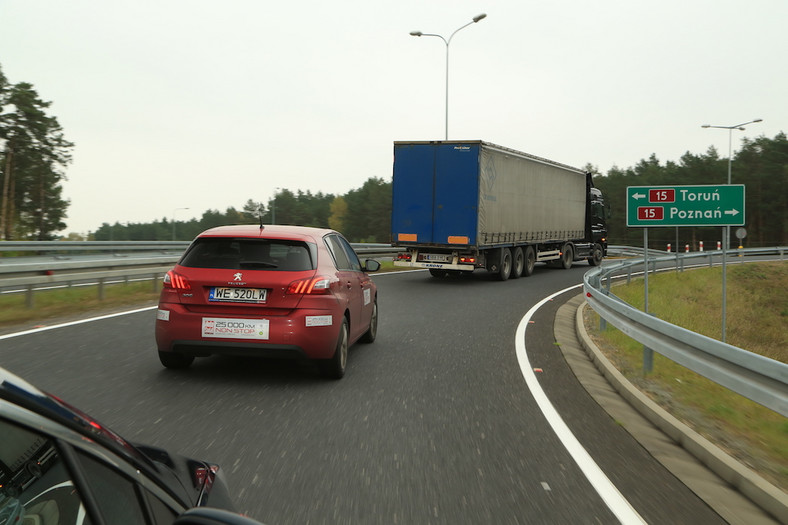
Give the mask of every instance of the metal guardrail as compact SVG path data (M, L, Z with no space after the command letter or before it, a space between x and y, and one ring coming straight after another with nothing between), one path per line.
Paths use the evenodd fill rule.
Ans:
M0 289L11 289L16 288L24 291L26 295L26 306L31 309L34 305L34 292L59 286L92 285L97 285L99 301L104 299L105 285L115 283L143 279L152 281L153 292L157 291L159 283L165 273L173 267L171 265L157 267L131 268L93 272L88 272L61 274L27 277L19 277L4 279L0 279Z
M606 321L648 348L729 389L781 414L788 417L788 364L777 361L693 332L666 322L633 307L610 292L611 279L625 275L630 276L635 268L643 268L644 258L636 258L610 263L589 271L584 276L584 290L588 304ZM649 266L653 264L680 261L683 266L685 260L692 259L712 259L722 252L697 252L683 256L667 255L648 259ZM788 251L788 247L764 249L729 250L727 255L779 255L782 261Z
M109 252L117 255L132 252L156 252L167 253L174 252L181 253L190 245L190 241L2 241L0 245L0 252L35 252L43 254L61 254L65 252ZM351 243L358 253L390 253L402 250L393 247L389 244L375 243ZM0 258L0 263L4 259Z
M126 268L130 271L142 267L173 265L180 258L180 254L169 255L159 254L141 254L132 256L116 257L109 256L101 258L95 256L89 257L54 258L46 257L22 257L10 259L0 263L0 286L10 278L22 276L47 275L66 272L80 273L100 271L110 269L119 269Z
M163 276L179 259L190 242L173 242L47 241L0 242L0 251L38 254L33 256L0 257L0 291L25 292L27 308L32 308L34 304L34 293L39 290L78 285L98 285L98 296L101 301L104 297L104 284L151 278L155 290ZM352 245L360 257L390 256L400 251L387 244L353 243Z
M133 251L177 251L182 252L191 243L188 241L2 241L0 245L0 252L31 252L58 253L63 252L86 251L124 252Z
M77 273L126 268L132 270L140 267L161 266L175 263L190 243L179 241L171 242L143 241L4 241L0 243L0 252L17 254L13 256L0 257L0 282L4 282L5 278L40 275L46 275L71 271Z
M33 256L0 257L0 287L10 277L60 273L65 271L82 272L90 272L111 269L174 265L188 246L190 242L120 242L98 241L93 242L69 241L21 241L17 242L0 242L0 251L37 254ZM393 255L399 250L387 244L351 243L360 257Z

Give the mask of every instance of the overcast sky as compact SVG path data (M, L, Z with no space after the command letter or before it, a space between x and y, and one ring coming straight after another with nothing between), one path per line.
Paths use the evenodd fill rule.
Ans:
M302 1L224 0L0 0L0 65L10 82L31 82L76 146L63 189L70 202L65 233L94 231L104 223L198 218L208 209L242 208L247 199L267 202L278 188L344 195L374 176L390 181L394 141L444 139L446 46L438 37L410 37L411 30L448 36L482 12L488 17L457 32L450 44L449 139L480 139L580 167L590 162L604 172L615 166L626 168L655 153L661 162L676 161L687 151L700 154L712 146L727 157L728 131L701 128L702 124L730 126L761 117L764 121L734 133L734 151L742 139L788 131L788 0L567 0L563 1L369 0Z

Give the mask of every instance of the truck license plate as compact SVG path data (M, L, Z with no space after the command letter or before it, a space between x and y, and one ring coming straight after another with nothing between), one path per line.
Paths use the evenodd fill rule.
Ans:
M450 262L452 256L443 254L421 254L420 259L424 261L439 262Z

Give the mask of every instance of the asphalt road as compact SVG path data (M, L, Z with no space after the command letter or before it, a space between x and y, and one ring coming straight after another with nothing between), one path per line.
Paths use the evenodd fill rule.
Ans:
M0 366L71 402L131 440L154 444L220 463L236 493L239 509L268 524L589 523L616 523L620 520L598 493L599 480L590 481L550 427L525 382L515 353L515 328L533 305L552 293L580 283L587 266L582 263L567 271L538 266L533 277L499 283L483 272L461 279L433 279L425 271L375 275L379 290L380 325L376 343L352 347L347 374L342 381L324 381L309 365L235 358L199 358L188 371L163 370L157 359L153 339L154 309L0 340ZM554 341L552 320L557 306L577 292L577 288L536 311L525 336L526 353L544 391L571 430L624 498L647 523L722 523L720 518L662 467L588 396L567 366Z

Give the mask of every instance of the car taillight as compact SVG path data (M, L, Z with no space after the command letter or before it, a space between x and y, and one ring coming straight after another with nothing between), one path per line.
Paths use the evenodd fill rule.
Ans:
M191 289L190 284L187 279L171 270L172 271L168 271L164 278L163 282L164 288L171 288L177 290L187 290Z
M295 294L297 295L302 294L306 295L325 294L330 292L330 288L331 282L330 278L323 276L318 276L318 277L302 279L294 281L288 286L286 293L290 295Z
M412 254L410 253L399 253L397 256L398 260L405 261L411 261L412 259Z

